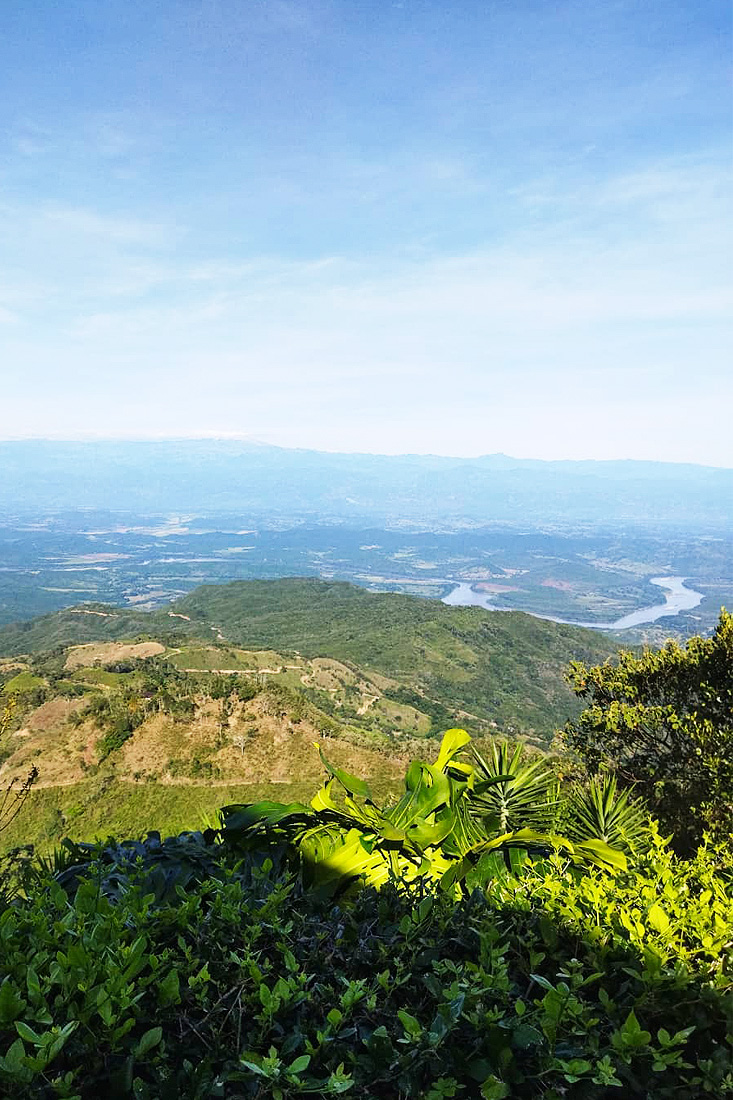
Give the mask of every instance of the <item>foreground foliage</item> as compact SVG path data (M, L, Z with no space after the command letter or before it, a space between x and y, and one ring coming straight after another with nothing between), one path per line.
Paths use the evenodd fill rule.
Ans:
M364 782L323 761L330 777L310 805L265 803L226 808L221 829L98 846L67 843L48 862L21 858L14 865L18 889L0 907L0 1092L9 1098L133 1097L137 1100L258 1100L346 1094L394 1100L440 1100L444 1097L602 1098L621 1094L666 1100L733 1095L733 869L719 849L703 846L689 863L677 859L638 805L617 793L613 779L566 792L509 746L499 746L489 760L471 752L467 733L448 731L435 764L412 763L401 799L380 808ZM557 835L558 821L574 839Z
M390 1098L499 1097L596 1098L619 1095L684 1099L733 1094L731 1051L725 1040L733 1022L730 873L712 850L702 849L691 863L679 862L658 839L635 869L608 876L596 868L580 875L569 860L557 855L457 901L440 891L417 899L388 886L380 892L364 889L349 906L321 905L296 879L255 853L234 867L211 837L189 836L163 844L155 838L133 850L110 849L80 875L78 867L55 878L40 870L27 900L17 901L0 916L4 980L0 986L0 1091L9 1098L132 1097L145 1100L353 1095Z

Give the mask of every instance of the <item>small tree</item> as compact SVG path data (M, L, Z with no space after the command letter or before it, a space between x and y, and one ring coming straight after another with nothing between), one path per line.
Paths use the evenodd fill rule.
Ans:
M589 667L574 661L567 676L577 695L590 704L576 721L567 722L562 734L563 742L582 759L591 776L609 767L625 785L634 785L666 831L672 832L676 848L685 853L698 844L707 830L719 841L729 840L733 826L733 617L723 609L712 638L692 637L683 648L671 640L659 651L646 651L640 656L624 651L616 664Z
M7 787L0 792L0 831L6 829L12 822L20 811L38 777L38 770L34 765L24 780L13 779ZM11 698L5 705L0 716L0 739L7 734L10 726L15 705L15 699Z
M244 734L241 733L234 736L233 741L233 745L241 750L243 758L249 741L249 738Z

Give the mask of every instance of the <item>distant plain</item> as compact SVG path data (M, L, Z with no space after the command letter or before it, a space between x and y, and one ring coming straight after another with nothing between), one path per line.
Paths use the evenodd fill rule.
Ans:
M291 526L239 516L70 513L51 515L45 512L20 520L0 519L0 626L73 605L98 601L143 609L157 608L205 583L288 576L309 576L349 581L371 590L394 591L440 599L464 582L490 598L492 606L593 623L610 622L641 607L660 603L660 589L649 581L661 574L682 576L705 597L697 608L624 633L624 641L651 641L712 629L721 605L733 605L733 534L697 535L686 530L578 532L489 525L460 531L410 531L354 525L295 523Z

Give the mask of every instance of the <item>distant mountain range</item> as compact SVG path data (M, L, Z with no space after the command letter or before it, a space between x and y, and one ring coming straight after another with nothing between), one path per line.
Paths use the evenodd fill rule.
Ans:
M501 454L470 458L412 455L336 454L225 440L59 442L30 440L0 442L0 513L14 516L89 509L165 514L180 512L216 515L227 513L274 521L367 522L421 526L505 523L524 525L671 526L710 531L730 527L733 510L733 470L690 465L633 461L551 461L513 459Z

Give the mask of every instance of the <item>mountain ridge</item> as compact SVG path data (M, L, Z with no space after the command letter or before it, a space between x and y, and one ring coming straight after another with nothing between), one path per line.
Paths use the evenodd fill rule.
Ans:
M0 454L5 447L65 447L86 448L145 447L209 447L213 449L228 448L246 453L277 453L289 455L315 455L335 458L404 460L462 464L480 463L499 467L552 467L573 468L586 467L590 469L618 467L654 470L711 470L732 471L733 467L670 460L626 458L620 459L557 459L525 458L500 452L486 452L467 456L443 454L435 452L404 452L334 451L308 447L289 447L246 438L226 436L193 436L150 438L62 438L38 436L0 438Z
M260 518L327 518L341 522L374 521L418 524L507 522L522 523L670 525L715 529L728 526L733 512L733 469L631 460L536 460L489 454L472 458L431 455L377 455L292 449L227 440L162 441L129 443L113 440L72 442L0 441L0 512L19 514L100 508L121 511L215 514L229 511Z

